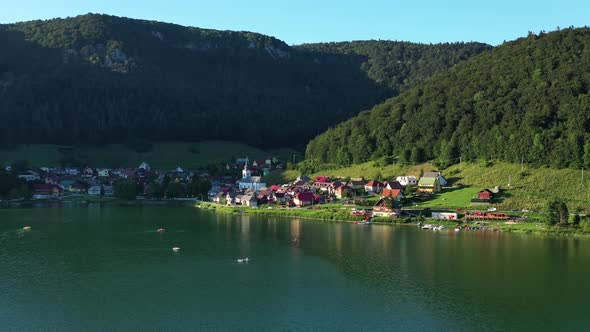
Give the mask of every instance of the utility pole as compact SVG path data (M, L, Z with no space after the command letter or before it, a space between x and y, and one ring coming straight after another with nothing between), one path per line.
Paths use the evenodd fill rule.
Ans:
M521 172L524 171L524 158L525 157L521 156Z

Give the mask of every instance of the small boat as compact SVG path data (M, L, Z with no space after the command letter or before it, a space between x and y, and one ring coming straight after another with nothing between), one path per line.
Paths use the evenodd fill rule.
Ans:
M457 226L454 230L455 232L459 232L461 229L458 227Z
M160 228L156 230L158 233L162 233L166 232L166 229L162 228Z
M176 252L180 250L180 247L173 247L172 250Z
M429 224L425 224L427 225L422 226L422 229L433 229L433 225Z
M31 230L31 226L24 226L22 229L26 231Z
M246 258L238 259L237 260L238 263L247 263L251 260L247 257Z

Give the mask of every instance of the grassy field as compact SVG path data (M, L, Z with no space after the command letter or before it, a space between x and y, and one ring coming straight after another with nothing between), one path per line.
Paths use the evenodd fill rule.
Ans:
M266 151L240 143L220 141L191 142L168 142L154 143L152 148L147 152L141 153L121 144L115 144L99 147L76 147L38 144L32 145L24 145L14 149L6 150L0 150L0 165L9 164L22 160L28 161L30 165L41 166L59 166L64 158L69 158L94 167L137 167L141 162L146 161L153 167L157 168L170 169L179 166L187 168L195 168L206 165L226 162L236 158L247 156L252 159L263 158L270 155L285 160L290 160L293 153L300 155L296 151L289 149L281 149Z
M461 187L463 188L451 189L447 189L441 193L434 195L432 199L427 201L421 202L417 202L417 206L425 208L427 207L432 208L469 208L471 203L471 199L482 189L479 187Z

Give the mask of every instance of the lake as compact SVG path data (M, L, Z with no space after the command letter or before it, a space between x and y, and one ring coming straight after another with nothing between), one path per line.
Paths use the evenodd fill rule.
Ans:
M105 330L376 330L586 330L590 325L590 241L586 239L556 238L477 231L423 231L414 226L360 225L288 219L224 215L185 206L107 206L91 204L87 206L0 209L0 330L55 330L60 331ZM249 264L239 264L236 260L245 257L253 258ZM26 225L32 226L30 231L21 230ZM171 251L174 246L182 248L177 252ZM166 233L155 232L162 227Z

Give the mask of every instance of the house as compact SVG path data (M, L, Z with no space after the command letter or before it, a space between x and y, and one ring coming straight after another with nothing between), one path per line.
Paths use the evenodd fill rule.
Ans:
M256 197L249 195L245 195L241 197L241 204L245 206L257 208L257 201Z
M446 186L447 184L447 182L440 172L425 172L422 177L434 177L438 178L438 183L439 181L440 186Z
M410 186L415 186L418 184L418 180L416 176L398 176L397 178L396 176L396 181L400 183L404 187L409 185Z
M278 191L282 189L280 186L276 185L271 185L269 188L270 191L274 191L274 192Z
M364 189L364 186L369 182L363 179L359 179L361 180L352 180L347 183L347 187L348 186L355 190L362 189Z
M382 194L382 198L391 198L397 201L400 201L403 197L403 192L399 189L385 189Z
M235 205L236 202L235 201L236 194L235 193L230 191L229 193L228 191L225 197L226 203L228 206L232 206Z
M261 204L267 204L269 201L269 192L260 192L256 197L257 202Z
M72 175L76 176L80 174L80 170L77 168L72 167L68 167L63 171L68 175Z
M85 167L82 173L82 176L85 177L90 177L94 176L94 171L93 169L89 167Z
M334 189L334 193L336 197L336 198L341 199L347 197L350 193L354 191L355 190L351 187L347 185L341 185Z
M218 192L212 199L214 203L215 202L221 204L223 201L226 195L226 194L222 192Z
M115 194L115 190L114 186L103 186L103 190L104 196L114 196Z
M376 180L373 180L364 185L364 189L366 192L371 193L377 193L381 192L383 188L383 184L380 182Z
M399 217L401 212L398 208L391 206L391 201L385 198L381 198L373 207L373 216L378 217Z
M149 171L151 170L151 166L145 162L143 162L139 165L138 169L141 169L145 171Z
M399 189L403 191L406 188L400 182L396 181L386 181L388 182L384 182L384 189Z
M102 187L100 185L96 185L89 188L87 192L89 196L90 195L95 196L100 196L102 191Z
M97 169L97 173L99 177L109 177L110 175L110 169L104 168L100 168L102 169Z
M300 207L305 206L312 205L314 200L314 196L313 193L307 192L302 192L296 194L293 200L293 202L295 205Z
M76 180L64 180L60 182L60 186L66 191L73 193L80 193L85 192L86 188L83 184Z
M492 191L491 191L487 189L484 189L477 193L477 198L478 200L487 201L489 202L492 199L493 195Z
M289 202L291 199L291 195L289 195L283 192L271 192L271 193L269 196L269 202L271 202L279 204L283 204Z
M313 187L319 189L323 191L329 191L329 187L333 184L331 183L330 182L330 178L327 176L319 176L314 180Z
M17 176L19 177L17 178L25 180L26 182L30 182L38 180L40 180L40 174L36 172L29 170Z
M423 193L437 193L441 191L441 185L440 185L438 177L421 177L418 183L418 192Z
M33 195L36 196L50 196L57 197L63 195L64 190L59 185L53 184L34 184L33 187Z

